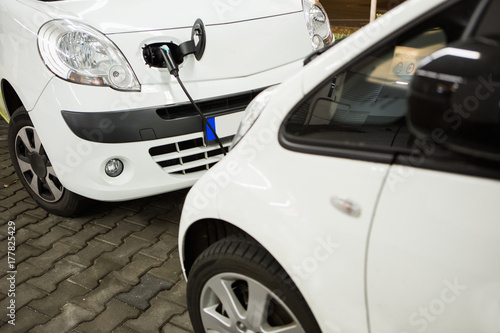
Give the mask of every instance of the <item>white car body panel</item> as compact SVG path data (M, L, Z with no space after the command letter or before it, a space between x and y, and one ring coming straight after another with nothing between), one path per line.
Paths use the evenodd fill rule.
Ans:
M249 163L247 159L234 158L230 161L240 162L241 176L232 178L231 185L220 191L218 207L220 218L225 221L237 221L236 225L255 238L276 258L301 290L305 290L304 296L312 309L325 309L324 312L315 313L319 324L325 332L339 328L346 331L368 332L364 305L364 269L365 247L375 203L387 171L388 166L372 163L357 163L356 161L295 153L270 145L260 152L255 161ZM334 197L349 198L361 207L361 216L357 218L344 215L331 204ZM275 169L267 163L271 159L294 161L287 169ZM274 221L264 227L253 221ZM231 203L246 202L245 207L234 205L235 209L231 209ZM235 155L245 154L239 149L234 151ZM306 170L308 177L298 177ZM360 187L371 189L360 193ZM224 163L214 171L224 168ZM340 298L343 302L331 302ZM352 177L344 177L347 172Z
M180 260L184 265L185 237L190 226L203 219L220 219L238 227L254 238L279 262L292 278L308 303L323 332L368 332L370 324L370 332L476 332L479 326L483 332L498 332L500 324L490 318L500 318L500 283L487 278L500 275L498 267L484 267L490 260L478 260L467 251L480 245L468 242L467 237L474 224L475 240L482 239L484 248L474 253L485 256L500 253L498 217L500 213L497 202L500 195L500 182L490 180L426 170L412 169L412 175L392 189L397 168L384 164L337 158L302 154L284 149L277 140L280 125L288 112L308 93L335 72L412 21L442 5L447 1L409 0L373 23L357 32L313 61L303 70L280 85L275 91L265 110L237 146L192 188L186 200L179 230ZM425 327L418 309L427 306L442 295L458 300L440 313L441 324L434 326L430 319ZM340 213L330 204L333 196L351 200L362 208L358 219ZM404 262L398 251L428 253L414 258L414 262ZM439 253L443 245L437 240L444 240L451 231L455 237L450 243L446 253ZM456 258L445 270L437 266L442 260L439 256ZM428 208L429 218L422 220L420 211ZM492 272L488 277L475 274L475 270ZM440 196L445 188L447 193L457 193L453 198ZM440 272L438 276L424 276L423 271ZM459 296L448 292L460 293L462 283L468 288ZM455 319L463 313L463 321L450 322ZM483 208L484 213L477 217L478 206ZM470 193L471 197L459 197L459 193ZM402 267L407 270L408 275L400 276ZM470 323L471 311L477 312L471 316L478 319ZM444 220L457 222L440 225ZM269 160L279 161L275 167Z
M22 5L16 1L0 1L0 13L2 20L0 27L0 39L3 45L0 49L0 73L2 73L3 79L8 80L17 92L27 110L31 110L34 106L40 94L50 79L53 75L40 60L40 56L36 42L37 33L41 25L50 19L50 17L38 11ZM7 13L7 11L17 13L27 18L21 22L17 19L15 15L2 15L2 13ZM14 50L18 51L18 55L14 56Z
M168 1L160 2L153 0L108 0L104 1L96 0L81 0L59 1L47 3L31 0L17 0L20 2L37 9L54 18L61 18L74 19L87 23L105 34L125 33L141 31L186 28L191 28L196 19L201 18L206 25L224 24L303 11L301 1L291 0L255 0L251 2L228 0L219 0L211 2L201 1ZM130 13L134 13L134 19L130 19Z
M196 19L202 19L206 28L207 40L204 57L198 62L189 54L180 66L180 75L193 98L200 100L252 91L279 83L302 68L302 59L313 50L304 17L301 0L245 2L220 0L213 2L200 1L176 2L117 0L104 1L90 0L73 0L46 2L31 0L1 0L0 15L8 13L0 25L0 80L4 79L13 87L29 114L52 164L59 166L58 178L64 187L82 196L102 201L120 201L153 195L191 186L203 171L183 176L170 175L160 168L148 152L150 148L194 137L203 137L203 132L139 142L106 144L84 140L71 131L61 115L61 111L89 113L123 111L159 108L189 101L174 78L164 68L151 68L144 63L143 45L159 42L173 42L177 44L190 40L192 27ZM102 32L117 46L131 66L141 86L141 92L118 91L110 88L73 84L56 77L43 63L37 47L37 34L41 26L52 19L72 19L86 24ZM103 171L104 164L113 157L121 157L128 169L117 178L107 177ZM9 116L2 99L0 111L8 121ZM87 146L89 151L77 152ZM77 163L72 160L86 160Z
M230 152L231 160L224 159L213 167L208 177L202 177L189 193L186 202L194 204L184 206L180 229L180 245L187 228L200 216L209 216L230 222L254 237L273 255L290 275L310 305L322 329L326 332L334 332L339 329L356 332L367 332L366 314L364 310L364 267L365 248L375 202L388 170L388 166L374 163L360 163L350 160L296 153L284 149L273 138L279 129L283 114L302 98L300 81L297 77L278 88L280 99L273 99L267 107L275 111L263 113L243 141ZM362 207L362 212L359 218L348 217L334 208L331 202L333 197L350 198ZM268 160L292 161L285 170L281 168L273 169ZM253 221L274 221L263 228L261 224ZM368 188L373 191L358 192L361 186ZM343 299L342 303L331 302L332 299ZM303 172L307 172L308 177L299 177ZM313 165L321 165L321 169L313 169ZM348 178L343 176L348 172L353 176ZM314 297L319 293L323 294L322 298ZM338 275L340 267L343 273Z
M367 270L368 301L373 332L455 332L459 333L478 332L498 332L500 328L500 282L494 278L500 276L500 265L491 265L491 257L500 255L500 207L497 202L500 197L500 181L414 168L393 166L381 196L371 234Z
M187 100L178 84L144 86L141 93L125 93L110 89L80 85L70 85L58 78L53 78L42 94L34 110L29 113L34 125L49 122L53 125L49 128L39 125L37 132L54 166L60 180L70 191L102 201L117 201L134 199L166 192L168 183L168 190L176 190L192 186L203 172L199 172L181 176L172 176L167 174L154 162L152 157L148 152L150 148L179 141L186 138L201 137L204 133L198 133L164 139L120 144L106 144L87 141L76 137L67 126L60 112L45 112L45 110L62 110L69 109L75 112L106 111L120 109L129 110L144 107L162 105ZM274 84L279 79L284 80L290 71L303 65L300 61L284 67L240 79L219 80L215 86L212 81L186 83L187 90L200 90L194 98L204 99L214 95L222 88L229 94L251 89L258 83ZM104 175L104 163L114 157L123 159L125 166L123 177L111 178ZM114 129L112 126L101 130L106 131ZM64 145L61 145L61 137L65 137ZM55 101L53 97L56 93L59 97ZM99 137L99 128L97 133L90 133ZM52 128L59 128L56 134ZM78 95L82 99L74 99Z
M192 57L187 57L180 67L180 72L184 82L215 80L245 77L295 62L311 51L309 44L309 37L303 25L304 16L301 12L264 19L233 23L229 29L227 25L206 26L207 44L202 60L198 61ZM144 65L142 46L167 40L179 44L191 38L191 26L183 29L163 30L111 35L110 38L124 53L142 85L163 83L176 80L165 69L152 68ZM290 39L279 38L283 35L292 36L297 40L296 47L290 49ZM259 50L255 46L255 42L252 36L259 36ZM269 54L280 54L280 57L270 57ZM270 35L269 31L274 31Z

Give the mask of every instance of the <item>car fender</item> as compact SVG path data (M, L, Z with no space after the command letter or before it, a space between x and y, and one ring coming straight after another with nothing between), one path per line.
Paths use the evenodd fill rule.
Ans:
M37 34L41 26L51 18L47 15L13 0L3 0L0 5L0 46L0 79L8 81L18 95L23 104L28 111L33 109L41 93L53 75L45 66L39 54L37 43ZM15 110L7 110L12 113Z

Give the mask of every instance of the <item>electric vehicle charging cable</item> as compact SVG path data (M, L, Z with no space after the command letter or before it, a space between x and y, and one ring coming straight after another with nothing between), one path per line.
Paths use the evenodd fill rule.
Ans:
M184 85L179 75L179 69L177 64L173 58L170 49L166 44L161 47L163 57L167 65L167 67L171 75L173 75L177 80L179 84L193 106L200 115L202 119L204 124L211 130L214 135L215 139L219 145L222 152L225 157L226 151L221 141L216 132L212 126L208 121L206 117L196 103L192 98L187 90Z

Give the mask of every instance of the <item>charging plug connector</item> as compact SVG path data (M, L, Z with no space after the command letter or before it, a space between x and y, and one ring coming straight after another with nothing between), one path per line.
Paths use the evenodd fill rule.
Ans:
M166 45L163 45L161 48L163 52L162 52L168 69L171 75L178 77L179 73L179 69L178 65L174 59L171 52L170 48Z

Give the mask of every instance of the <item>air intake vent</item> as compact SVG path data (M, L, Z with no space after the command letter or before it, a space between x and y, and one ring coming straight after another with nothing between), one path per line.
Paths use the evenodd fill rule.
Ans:
M186 137L187 139L179 142L151 148L149 152L155 162L168 174L182 175L207 170L219 161L223 156L219 146L216 141L205 142L202 133L195 133ZM221 139L226 151L231 143L233 137L229 137Z
M227 96L204 100L195 101L203 113L208 116L215 116L219 113L227 113L244 110L254 97L255 97L264 89L259 89L259 90L247 92L246 93ZM163 119L175 119L198 115L191 103L186 103L159 109L157 110L157 114Z

